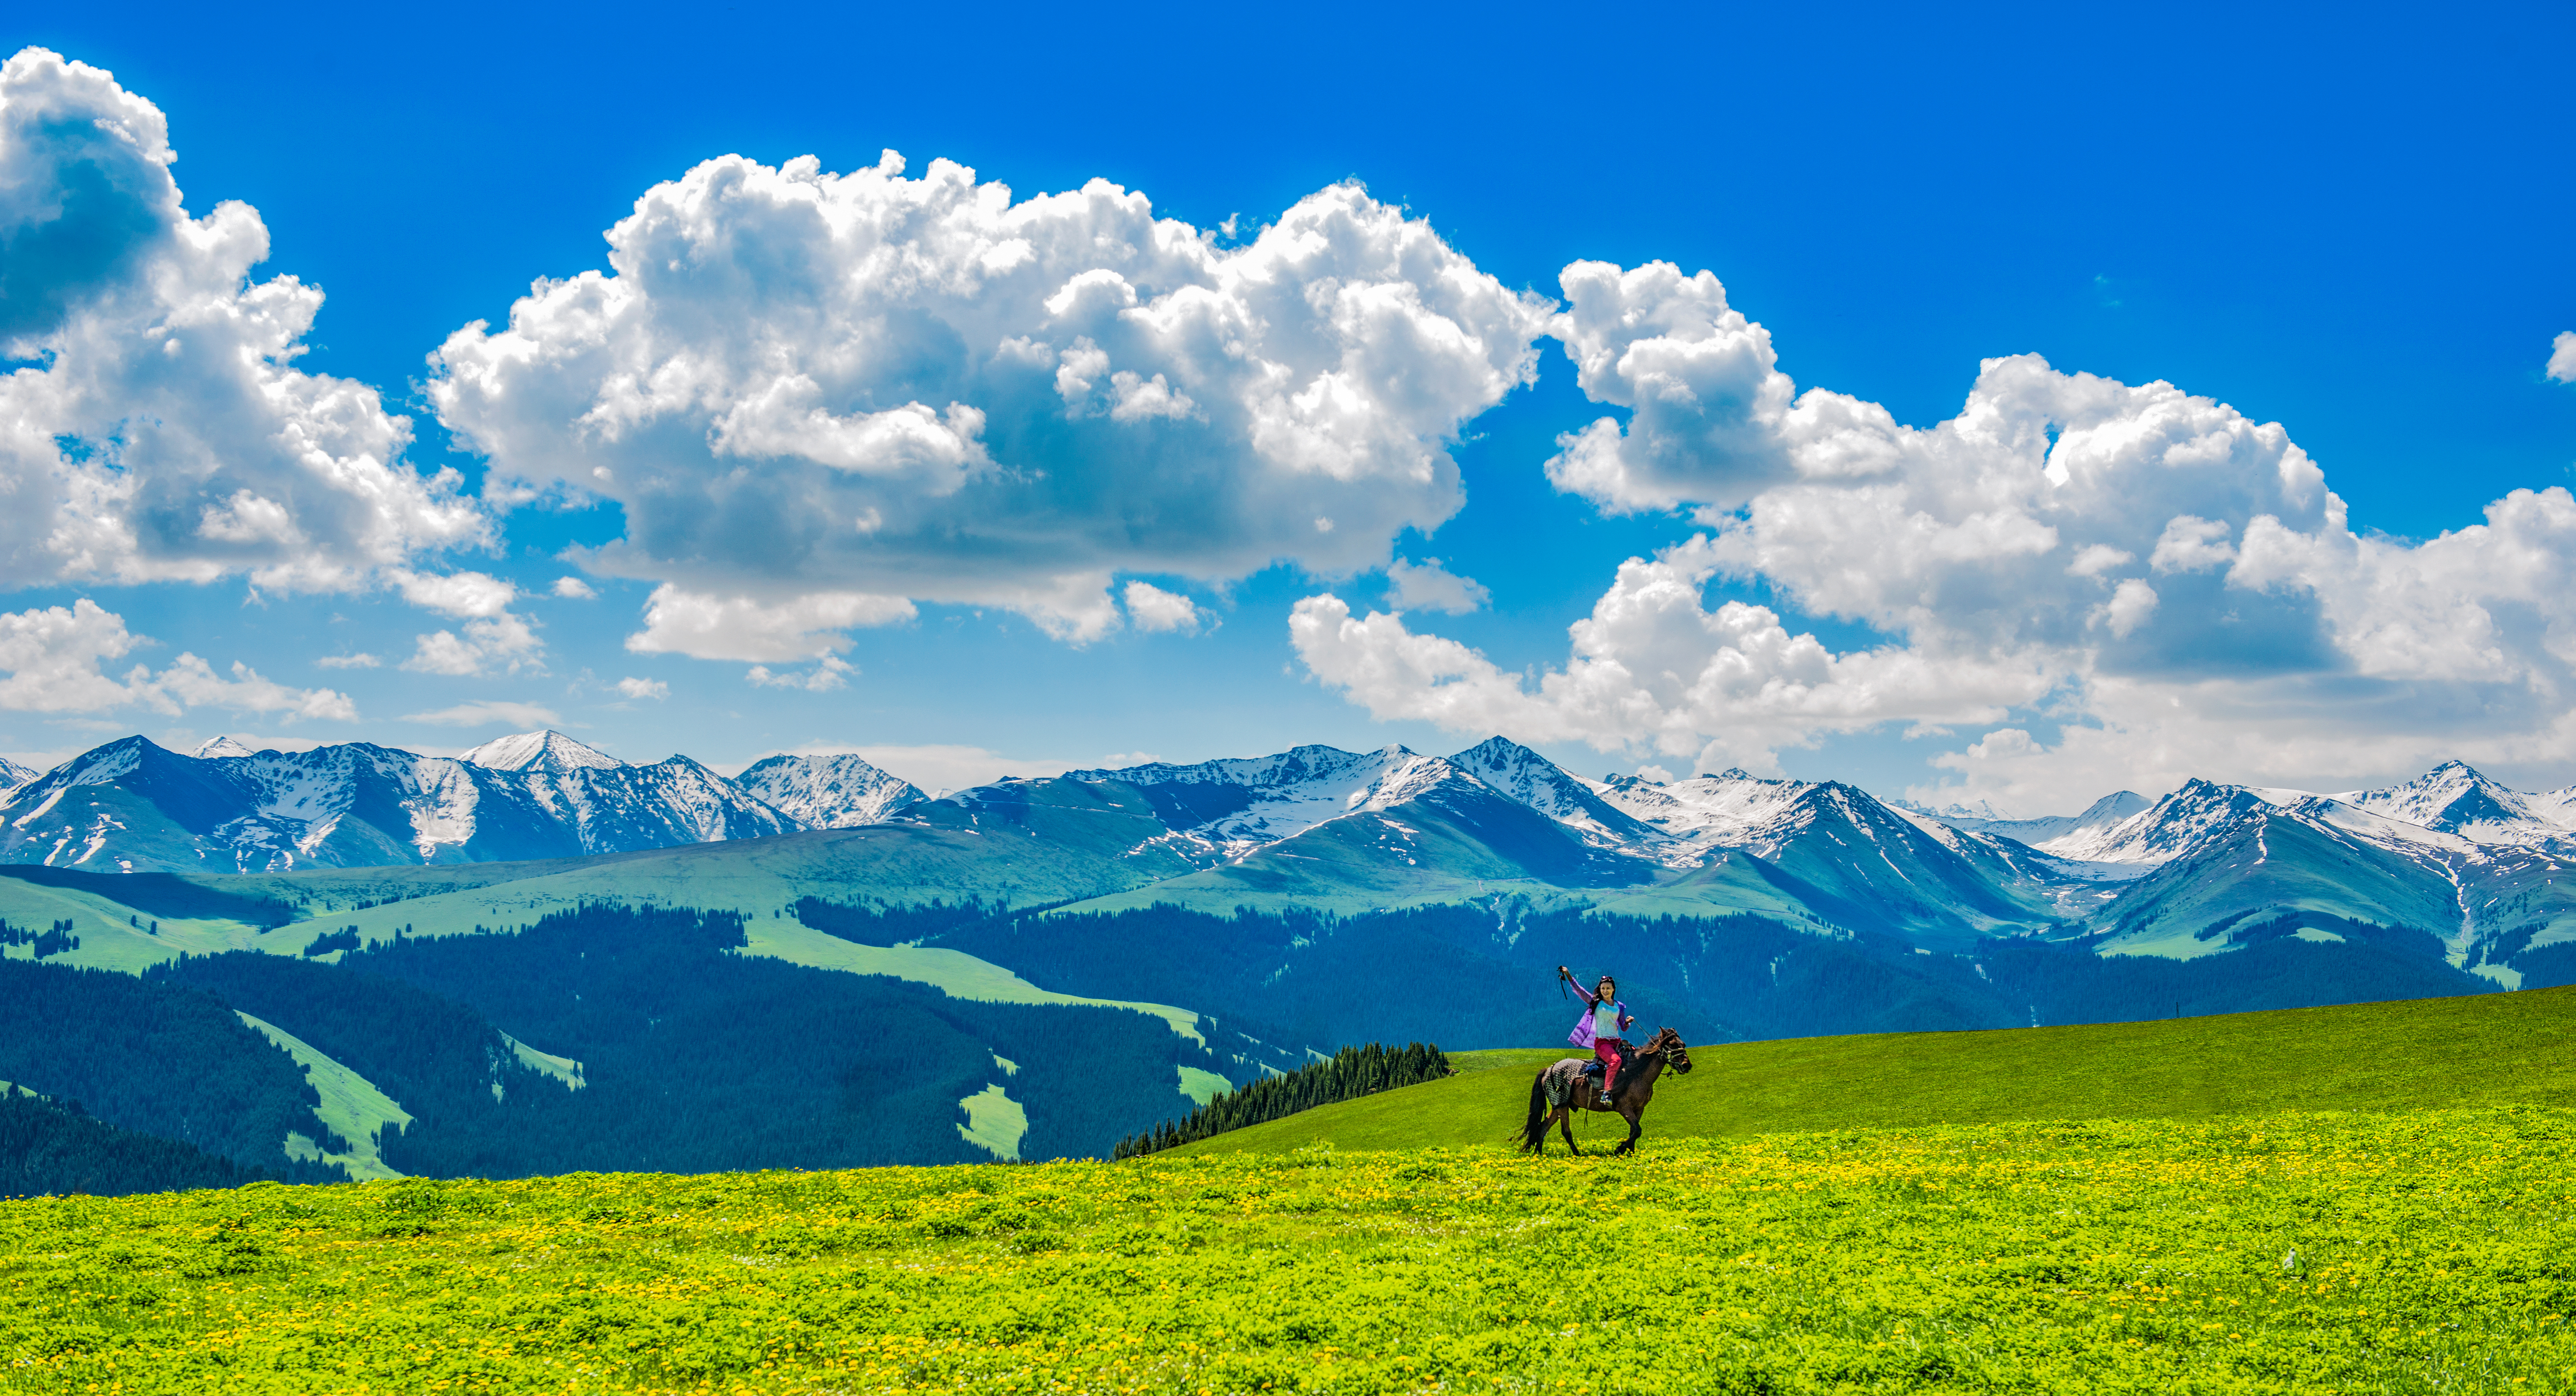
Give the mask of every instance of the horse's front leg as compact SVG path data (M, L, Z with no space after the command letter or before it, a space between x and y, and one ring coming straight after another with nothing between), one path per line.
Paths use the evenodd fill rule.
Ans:
M1559 1110L1556 1121L1569 1151L1579 1157L1582 1152L1576 1142L1570 1128L1571 1110Z
M1642 1110L1634 1113L1623 1112L1629 1124L1629 1132L1627 1138L1616 1147L1614 1154L1623 1155L1631 1153L1642 1134Z

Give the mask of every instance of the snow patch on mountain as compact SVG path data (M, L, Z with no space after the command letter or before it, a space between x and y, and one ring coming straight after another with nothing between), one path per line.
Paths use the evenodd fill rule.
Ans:
M1070 771L1064 780L1125 783L1143 791L1172 833L1157 841L1200 866L1237 861L1271 844L1344 816L1389 808L1425 794L1445 780L1470 778L1444 758L1423 756L1396 744L1363 754L1310 744L1271 756L1222 759L1192 764L1154 763L1126 768Z
M1938 821L1954 828L2013 839L2036 847L2073 835L2107 827L2149 808L2151 802L2133 792L2119 791L2095 801L2079 814L2068 816L2046 816L2024 819L2005 818L1989 804L1981 801L1973 806L1955 803L1937 810L1902 800L1888 801L1892 807Z
M1820 783L1756 778L1738 768L1665 784L1634 776L1612 776L1594 788L1605 803L1669 838L1696 847L1774 849L1814 820L1810 799L1821 788Z
M628 764L557 732L548 730L504 736L463 751L456 759L488 769L518 771L539 769L560 775L578 770L622 768Z
M2283 802L2267 798L2267 794L2293 794L2306 798L2303 792L2265 792L2195 779L2145 809L2111 823L2077 829L2032 845L2053 856L2080 863L2161 864L2192 850L2214 834L2237 825L2257 811Z
M894 813L931 798L916 787L851 753L818 756L780 755L760 760L732 779L735 787L808 828L845 828L882 822Z
M1471 775L1491 789L1550 818L1593 846L1642 853L1669 837L1606 800L1599 789L1562 769L1536 752L1498 736L1446 759L1451 766Z
M687 757L639 767L604 758L575 742L534 739L497 754L517 767L493 767L458 758L424 756L363 743L190 759L134 737L93 750L0 800L11 848L23 858L48 845L45 860L82 866L107 851L115 862L245 872L282 871L311 866L363 866L576 856L778 834L801 826ZM59 808L68 791L114 785L135 805L81 801L79 818ZM113 810L160 811L151 830L133 828Z
M2366 811L2489 846L2526 846L2560 844L2576 831L2576 809L2570 809L2567 790L2533 797L2500 785L2464 763L2450 760L2411 781L2385 789L2341 793L2330 798Z
M257 755L253 748L228 735L219 735L196 748L192 754L195 759L225 759Z

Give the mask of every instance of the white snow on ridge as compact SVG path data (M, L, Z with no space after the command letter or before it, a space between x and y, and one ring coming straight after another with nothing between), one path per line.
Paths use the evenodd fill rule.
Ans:
M1664 784L1633 777L1615 777L1593 788L1607 803L1665 835L1698 847L1773 847L1814 819L1807 800L1817 783L1756 778L1737 768L1715 775L1705 775Z
M1191 765L1157 763L1132 768L1067 772L1065 778L1095 782L1113 780L1155 790L1163 817L1178 830L1166 840L1180 851L1195 849L1200 860L1236 861L1270 845L1339 818L1384 810L1422 797L1444 784L1456 782L1493 789L1457 758L1426 756L1396 744L1362 754L1314 744L1269 757L1223 759ZM1571 803L1583 800L1583 784L1550 765L1555 779L1534 770L1522 770L1536 798ZM1578 826L1571 831L1595 843L1598 820L1593 831ZM1527 804L1527 799L1510 791L1496 791ZM1547 764L1533 753L1525 753L1530 761Z
M1600 786L1572 775L1534 751L1498 736L1446 759L1497 792L1544 815L1596 847L1635 851L1641 843L1661 843L1663 836L1606 799Z
M550 730L499 737L462 752L456 759L489 769L519 771L536 768L560 774L581 769L607 769L623 767L628 764L557 732Z
M2255 806L2273 803L2250 790L2193 779L2147 809L2108 825L2081 829L2034 845L2047 854L2076 863L2161 864L2192 849L2209 837L2240 822Z
M2383 790L2348 792L2329 797L2370 812L2491 846L2526 846L2556 844L2576 833L2576 788L2531 796L2496 783L2462 762L2450 761L2409 782Z
M251 747L228 735L220 735L202 744L191 754L195 759L224 759L253 756L257 754Z
M2326 795L2286 788L2228 786L2195 779L2142 812L2107 826L2078 830L2034 845L2047 853L2076 862L2157 865L2187 853L2245 818L2275 812L2409 856L2476 857L2498 847L2534 847L2576 852L2576 830L2560 820L2576 821L2576 790L2532 797L2494 783L2462 763L2448 762L2424 776L2393 788Z
M819 756L776 755L757 762L733 779L732 785L809 828L845 828L881 822L895 812L930 798L915 786L850 753Z
M1362 754L1311 744L1271 756L1223 759L1189 765L1158 763L1114 770L1099 769L1067 772L1063 778L1094 783L1116 781L1149 789L1164 788L1164 819L1177 829L1176 840L1218 860L1236 861L1264 847L1345 815L1388 808L1419 796L1444 781L1465 775L1445 759L1420 755L1396 744Z
M2438 853L2475 856L2482 846L2474 840L2382 814L2336 797L2312 796L2290 807L2293 813L2314 823L2332 827L2362 840L2405 854L2427 849Z

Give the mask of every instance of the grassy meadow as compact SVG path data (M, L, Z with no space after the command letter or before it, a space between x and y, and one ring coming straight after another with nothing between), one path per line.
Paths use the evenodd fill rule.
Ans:
M1694 1048L1692 1074L1664 1076L1646 1115L1646 1136L1741 1137L1769 1133L2049 1119L2188 1118L2301 1111L2381 1111L2511 1104L2576 1105L2576 986L2522 992L2072 1027L1788 1039ZM1318 1109L1184 1146L1183 1152L1282 1151L1327 1141L1345 1149L1485 1145L1515 1133L1525 1118L1534 1073L1572 1048L1451 1052L1458 1075L1441 1082ZM1610 1147L1626 1136L1625 1123L1605 1114L1575 1122L1579 1148Z
M1523 1158L1493 1143L1489 1108L1527 1087L1520 1060L1482 1057L1467 1075L1259 1127L1320 1126L1323 1138L1221 1149L1256 1130L1138 1161L719 1175L581 1175L513 1182L406 1181L0 1203L0 1389L37 1391L410 1392L2153 1392L2561 1391L2576 1388L2576 1221L2569 1198L2576 1111L2557 1104L2550 993L2473 1000L2493 1022L2413 1003L2106 1029L1833 1040L1702 1050L1699 1070L1657 1100L1648 1142L1635 1158ZM2341 1085L2291 1099L2242 1082L2267 1039ZM2240 1053L2237 1075L2195 1073L2161 1031ZM1773 1063L1767 1118L1723 1101L1761 1084L1735 1072L1739 1054ZM2430 1055L2360 1060L2361 1042L2431 1044ZM2481 1064L2456 1054L2509 1040L2516 1054ZM2018 1063L1977 1039L2042 1043ZM1410 1148L1380 1148L1403 1106Z

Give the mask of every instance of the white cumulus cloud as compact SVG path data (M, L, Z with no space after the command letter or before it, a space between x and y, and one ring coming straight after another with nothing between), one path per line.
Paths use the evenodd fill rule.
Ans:
M667 584L656 589L645 605L645 629L628 637L625 648L636 653L678 653L700 658L779 662L821 657L848 648L849 641L838 632L851 627L883 625L910 619L917 613L911 602L900 596L830 591L772 598L741 594L717 595L692 592Z
M2355 530L2323 472L2283 429L2163 382L2135 386L2053 368L2033 355L1988 360L1959 414L1930 428L1903 427L1876 405L1790 384L1773 363L1768 334L1727 307L1714 277L1576 263L1563 278L1572 307L1556 322L1593 398L1630 411L1568 435L1549 475L1607 511L1690 510L1702 532L1620 570L1556 668L1524 675L1389 614L1358 615L1329 593L1296 606L1290 634L1312 674L1378 714L1644 754L1769 768L1782 748L1895 722L1920 739L1946 728L1989 729L1962 748L1931 754L1958 783L1922 792L2025 809L2070 809L2111 788L2160 789L2193 774L2285 785L2402 773L2450 755L2501 764L2576 760L2576 500L2566 489L2518 490L2488 507L2486 521L2418 543ZM1837 650L1767 607L1705 601L1720 580L1761 583L1798 612L1854 624L1882 638Z
M439 575L420 574L404 569L392 569L386 574L409 604L458 618L492 618L501 615L518 594L514 583L479 572L466 571Z
M160 674L139 663L118 680L101 667L149 642L130 633L122 617L83 597L69 607L36 608L0 615L0 619L0 710L97 714L136 704L175 716L183 707L213 707L242 712L279 714L286 719L357 720L356 705L345 695L329 689L298 689L265 679L240 661L231 665L228 679L197 655L183 652Z
M507 611L489 617L467 621L455 631L444 630L417 636L415 655L400 666L406 670L456 676L470 676L498 672L544 671L536 656L543 646L526 618Z
M0 481L12 502L0 524L0 582L206 580L245 573L260 587L311 590L361 587L422 553L487 539L488 521L449 471L424 478L401 461L411 434L408 419L386 412L374 388L293 368L323 296L289 275L255 282L248 273L268 255L268 234L255 209L230 201L192 219L169 169L175 158L163 113L102 70L29 47L0 65L0 315L0 353L35 363L0 376Z
M228 678L217 674L210 663L191 653L183 653L152 681L155 689L191 707L216 707L245 712L282 714L288 720L300 718L353 722L359 717L355 704L346 695L327 689L301 690L263 678L242 661L231 663Z
M614 685L620 694L630 700L662 700L668 698L668 682L637 677L624 677Z
M945 160L913 179L890 151L876 167L831 175L809 156L775 167L726 156L649 190L610 232L610 270L539 283L499 327L468 325L438 350L430 392L443 422L490 461L503 489L590 491L623 506L626 536L581 558L591 572L661 583L636 649L769 662L838 650L832 630L885 620L910 601L1004 606L1077 643L1120 623L1110 581L1120 571L1224 582L1283 560L1337 573L1377 566L1400 529L1434 530L1464 498L1450 448L1463 424L1530 379L1549 304L1481 273L1422 222L1346 183L1309 195L1243 247L1155 213L1145 197L1105 182L1025 200ZM743 623L710 630L696 618L726 608Z
M567 575L558 578L551 589L553 595L559 598L585 600L596 599L598 592L579 577Z
M561 727L564 721L553 710L537 704L498 700L479 700L439 709L403 715L399 720L460 727L505 726L523 730Z
M1176 631L1194 633L1199 629L1203 618L1201 610L1189 596L1164 590L1141 581L1130 581L1124 589L1124 599L1129 618L1138 629L1149 632Z
M817 692L835 691L846 687L846 676L856 672L855 667L833 656L827 655L818 660L814 668L804 672L774 672L765 665L756 665L747 671L745 680L757 687L776 688Z
M2563 383L2576 383L2576 331L2558 333L2553 342L2553 349L2544 371L2550 379Z

